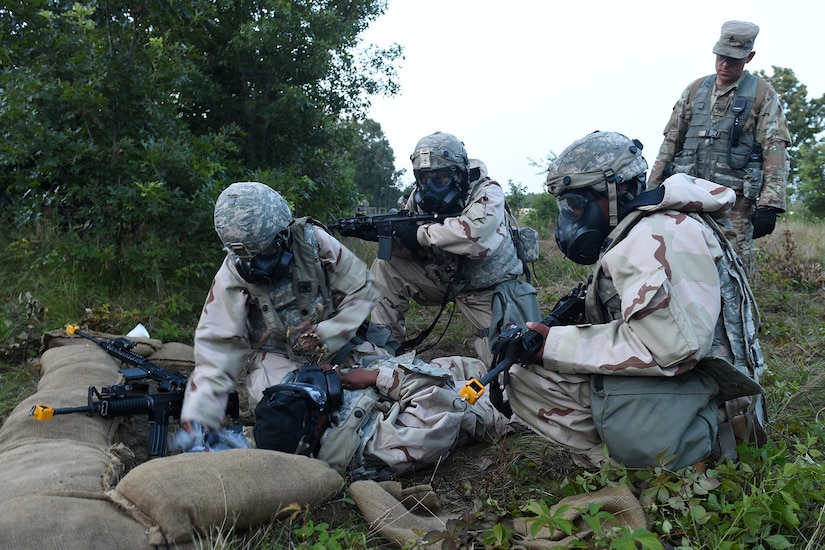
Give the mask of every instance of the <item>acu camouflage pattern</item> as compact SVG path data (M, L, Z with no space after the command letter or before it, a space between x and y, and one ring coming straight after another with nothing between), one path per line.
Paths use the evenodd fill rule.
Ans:
M737 59L743 59L748 56L753 49L754 43L759 31L759 27L753 23L740 21L727 21L722 25L720 38L713 48L713 53L720 55Z
M456 388L463 387L467 380L483 376L485 368L481 360L457 356L437 358L427 364L410 353L373 362L366 368L379 371L375 388L344 391L344 405L333 417L333 427L323 435L318 458L343 473L347 471L355 478L378 478L406 474L435 464L455 448L473 441L496 442L511 430L508 419L493 407L486 394L472 406L460 397ZM361 417L353 414L360 409Z
M595 267L592 287L587 294L586 325L552 327L546 340L541 365L516 365L510 371L509 400L514 413L538 433L565 446L578 455L582 463L597 466L605 459L602 444L591 415L590 375L671 377L692 369L704 359L711 357L737 358L730 342L718 334L722 314L720 278L720 264L729 265L735 259L725 252L714 229L698 216L701 211L722 219L735 202L735 192L711 182L676 174L665 182L665 195L661 203L643 208L651 213L628 225L633 215L629 214L608 238L610 246ZM734 307L740 326L747 317L743 311L747 305L740 296ZM755 328L751 317L751 325L740 330L755 342Z
M260 182L238 182L232 184L222 192L216 202L214 212L214 227L224 246L243 257L250 257L262 252L271 245L277 235L288 227L292 220L292 216L289 206L278 192Z
M761 77L757 77L759 87L765 87L764 99L760 105L756 101L743 125L743 132L751 134L762 147L761 183L757 198L742 198L742 191L747 181L754 178L748 173L749 167L734 172L727 165L710 169L708 173L691 174L737 189L738 200L737 205L731 213L732 230L728 233L729 238L736 246L749 274L754 271L753 228L750 216L755 207L772 207L783 213L786 208L786 187L789 169L789 160L787 148L792 144L781 100L773 87ZM692 90L697 88L706 77L701 77L686 87L673 109L671 116L664 130L664 139L648 179L648 189L661 186L665 170L683 149L688 129L691 125L693 105ZM729 109L739 85L749 72L745 71L739 81L724 89L713 89L711 123L718 124Z
M181 416L183 421L196 421L216 430L223 420L228 391L234 388L243 368L247 369L246 383L252 408L261 398L263 390L269 385L280 382L283 376L304 362L300 353L292 349L283 332L269 332L270 327L260 314L263 307L276 306L275 319L287 328L297 321L306 320L315 324L315 332L330 355L335 353L351 339L363 321L367 319L378 298L378 291L366 265L356 256L320 227L312 224L298 224L292 238L312 239L322 271L325 275L328 294L319 294L318 287L308 288L313 306L298 308L298 294L305 286L306 281L293 280L261 292L243 279L235 269L232 252L228 253L214 278L196 329L194 346L196 367L190 376ZM332 304L320 302L321 296L329 296ZM309 271L299 268L292 274ZM295 262L304 262L296 255Z
M422 170L429 171L455 167L466 173L469 173L469 159L463 143L455 136L447 133L436 132L419 140L413 153L410 157L414 170Z
M605 192L608 188L608 177L615 177L617 182L628 181L647 170L648 166L642 154L642 144L636 140L631 140L618 132L602 132L596 131L576 141L565 149L549 167L546 181L547 191L556 196L568 190L590 187L594 187L596 192Z

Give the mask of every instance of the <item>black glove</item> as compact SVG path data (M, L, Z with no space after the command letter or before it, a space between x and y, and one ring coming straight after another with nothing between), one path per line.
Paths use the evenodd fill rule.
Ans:
M417 239L417 230L419 226L414 225L403 227L397 232L400 243L412 251L422 248L422 246Z
M764 208L757 208L754 212L752 216L753 231L752 238L755 239L771 234L775 228L777 217L777 209L770 207Z

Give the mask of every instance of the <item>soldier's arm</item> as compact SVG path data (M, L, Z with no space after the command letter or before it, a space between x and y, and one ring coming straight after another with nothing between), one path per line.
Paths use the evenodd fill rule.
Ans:
M789 160L787 149L791 144L789 131L780 98L773 88L768 88L761 111L757 127L757 139L763 146L763 182L762 189L757 206L774 208L782 212L786 211L786 190L789 168Z
M664 173L668 165L672 163L676 155L682 148L690 119L690 106L688 101L690 86L684 90L674 106L669 120L663 132L664 138L655 161L650 171L647 182L648 189L656 188L666 179Z

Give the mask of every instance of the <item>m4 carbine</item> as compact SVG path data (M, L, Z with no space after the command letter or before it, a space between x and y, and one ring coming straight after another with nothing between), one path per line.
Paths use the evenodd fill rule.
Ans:
M524 331L514 323L510 323L501 332L493 345L495 367L480 379L470 379L459 393L468 403L473 404L483 395L486 386L497 378L503 372L506 386L507 372L513 364L522 364L541 349L544 341L542 335L533 330ZM572 324L580 321L584 313L584 307L587 285L579 284L571 293L560 299L549 314L540 322L549 327ZM492 388L491 399L496 407L509 415L509 404L503 403L501 394L502 388L496 384Z
M402 210L395 214L372 216L361 215L347 218L335 218L330 215L326 225L331 229L343 236L349 236L379 243L377 257L384 260L390 260L392 256L392 239L398 237L398 231L402 228L414 225L418 226L430 223L442 223L445 219L457 216L461 213L447 214L414 214L408 210Z
M150 456L162 456L166 455L168 424L171 421L179 422L188 377L181 373L168 370L150 361L145 357L132 351L137 343L122 337L112 340L98 339L82 331L75 325L68 325L65 330L70 334L77 334L94 342L116 358L132 367L119 370L127 383L103 387L99 392L93 385L88 388L88 401L86 406L65 408L56 408L46 405L34 405L29 414L38 420L50 420L56 415L83 412L91 416L97 413L104 418L142 414L148 414L150 427L149 452ZM129 382L148 378L155 380L158 391L154 393L133 393ZM239 395L233 391L229 395L226 413L234 418L239 418Z

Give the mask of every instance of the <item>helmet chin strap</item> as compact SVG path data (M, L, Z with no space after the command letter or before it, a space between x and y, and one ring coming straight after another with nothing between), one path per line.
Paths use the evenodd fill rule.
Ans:
M617 178L615 173L610 167L603 170L607 184L608 197L609 201L609 223L611 228L618 225L618 207L617 184Z

